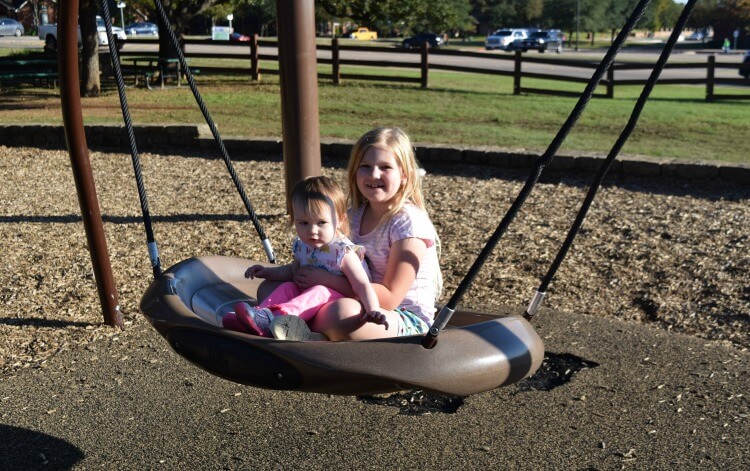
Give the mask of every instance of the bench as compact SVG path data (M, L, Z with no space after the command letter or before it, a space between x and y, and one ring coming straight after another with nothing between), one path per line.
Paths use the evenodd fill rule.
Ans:
M22 83L30 83L35 86L42 85L56 87L58 79L57 61L50 59L2 59L0 62L0 89L5 85L9 83L19 84Z
M158 77L160 88L165 88L165 81L168 79L175 79L177 88L181 86L181 79L184 75L184 72L180 70L180 65L178 59L162 59L155 57L129 57L120 59L125 64L122 69L124 75L132 75L134 79L134 86L138 86L139 78L143 78L145 84L148 89L152 91L152 80ZM201 74L199 69L191 68L190 70L193 75Z

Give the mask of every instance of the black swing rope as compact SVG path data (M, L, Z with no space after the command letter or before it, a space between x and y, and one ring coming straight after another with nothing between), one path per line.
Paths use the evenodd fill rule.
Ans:
M591 186L571 227L565 241L536 292L524 316L528 319L535 315L551 281L571 246L580 228L601 184L611 165L634 130L643 109L665 65L673 50L697 0L689 0L685 6L641 93L635 105L628 122L600 167Z
M551 162L559 148L575 124L587 105L600 81L613 62L617 54L632 30L648 6L651 0L640 0L593 74L578 101L563 125L542 156L537 159L527 180L509 209L492 235L449 300L441 309L428 333L423 337L422 344L424 348L431 348L435 346L439 334L447 325L455 310L458 303L466 292L514 218L520 210L541 175L543 168ZM536 303L537 307L541 300L536 294L532 300L532 304Z
M221 155L258 235L268 258L271 263L276 263L276 257L270 242L235 170L220 134L199 92L181 49L164 10L161 0L154 1L163 24L169 34L169 38L177 54L180 68L184 73L196 101L219 147ZM110 54L117 83L125 125L128 137L136 180L147 236L149 254L155 278L161 275L161 270L157 247L154 239L147 199L131 118L126 98L124 81L111 27L111 18L106 1L101 1L109 45Z

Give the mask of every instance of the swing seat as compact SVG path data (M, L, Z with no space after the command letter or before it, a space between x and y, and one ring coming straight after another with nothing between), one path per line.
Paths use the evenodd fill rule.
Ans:
M328 342L285 341L251 335L222 328L221 318L239 301L256 302L262 281L243 278L246 267L262 262L222 256L192 257L173 266L151 284L142 299L140 308L153 326L177 353L208 372L234 382L263 388L346 395L378 394L410 389L420 389L443 394L465 396L486 391L521 380L535 372L542 362L544 353L542 341L529 323L521 317L498 318L488 314L457 310L448 328L441 333L435 348L427 349L421 346L422 335L362 341Z

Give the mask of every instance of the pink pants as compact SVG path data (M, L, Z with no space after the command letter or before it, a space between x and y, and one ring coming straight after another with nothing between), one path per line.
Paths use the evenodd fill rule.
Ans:
M326 303L345 297L336 291L321 285L314 286L303 291L299 289L295 283L291 282L285 282L280 285L264 300L258 306L262 308L266 307L275 312L279 312L286 315L292 315L301 317L306 322L313 318Z

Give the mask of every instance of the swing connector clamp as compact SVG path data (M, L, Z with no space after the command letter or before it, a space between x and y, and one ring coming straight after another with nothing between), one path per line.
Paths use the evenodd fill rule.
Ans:
M526 320L530 320L537 313L546 294L547 293L537 290L531 300L528 307L523 316Z
M442 307L435 319L427 334L423 337L422 346L427 349L433 348L437 342L437 338L440 333L447 325L450 319L456 310L447 306Z

